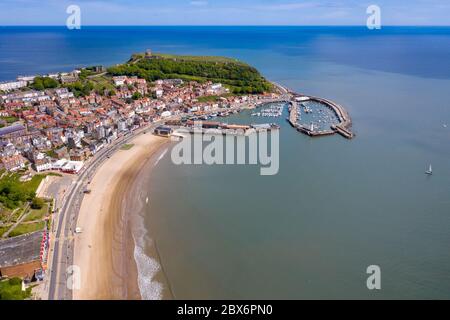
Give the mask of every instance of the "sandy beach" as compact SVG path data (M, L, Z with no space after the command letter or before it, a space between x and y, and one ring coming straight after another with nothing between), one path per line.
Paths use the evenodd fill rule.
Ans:
M74 264L80 267L81 275L81 288L73 291L73 299L140 299L140 295L137 280L137 268L133 257L134 243L131 232L130 219L130 212L123 206L124 198L133 185L135 179L145 164L162 145L169 140L148 134L144 134L137 137L130 142L134 146L128 150L119 150L98 169L88 188L93 191L84 197L78 218L77 227L82 227L83 233L76 236L74 247Z

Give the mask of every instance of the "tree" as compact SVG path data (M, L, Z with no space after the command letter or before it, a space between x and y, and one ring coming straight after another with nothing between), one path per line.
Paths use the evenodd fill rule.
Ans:
M32 201L31 206L32 209L41 209L45 204L44 200L40 198L35 197Z
M59 83L58 81L52 78L48 77L36 77L34 80L32 87L33 88L37 90L41 90L41 91L48 88L54 88L58 87Z
M137 100L141 98L142 98L142 94L138 92L136 92L132 95L132 99L135 100Z

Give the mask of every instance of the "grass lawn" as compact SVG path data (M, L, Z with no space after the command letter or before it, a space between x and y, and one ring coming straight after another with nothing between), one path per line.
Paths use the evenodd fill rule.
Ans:
M220 97L215 95L211 96L204 96L197 98L198 102L215 102L219 101Z
M89 78L89 82L90 80L94 85L94 90L102 88L104 88L108 90L114 90L116 89L112 81L111 77L106 76L104 75L100 75L102 76L98 76Z
M1 211L0 214L0 221L4 223L6 223L8 220L11 213L11 211L3 207L0 210Z
M135 145L133 144L124 144L121 148L121 150L129 150Z
M237 94L227 93L219 96L217 95L206 96L202 96L196 99L200 102L217 102L221 100L221 98L235 97L240 96Z
M11 226L11 225L7 226L4 226L0 227L0 237L2 237L4 233L8 231Z
M17 222L18 220L21 216L24 211L25 208L23 207L18 209L17 209L13 215L12 216L10 222Z
M9 209L3 207L2 209L2 213L0 213L0 221L4 223L12 223L17 221L21 215L23 211L23 208L18 208L13 210L9 210Z
M200 56L176 55L166 54L154 53L153 56L156 56L167 59L174 59L188 61L212 62L233 63L239 63L244 64L244 63L236 59L224 57L216 56Z
M30 287L28 288L24 291L22 291L22 280L18 278L13 278L8 280L0 281L0 300L23 300L31 297L31 292L32 288Z
M0 119L4 120L6 121L8 125L13 123L19 120L20 119L12 116L1 116Z
M23 220L23 222L39 220L41 220L47 215L48 211L48 208L49 206L47 202L41 209L30 209L28 216Z
M28 190L32 192L36 192L36 191L39 186L41 182L45 177L47 175L38 174L34 176L33 177L30 181L26 182L24 182L24 186L23 187L27 190Z
M54 158L57 158L57 155L54 149L49 150L44 152L47 156Z
M33 176L31 180L23 182L19 180L21 176L19 173L9 173L4 175L0 179L0 201L3 205L9 209L14 209L19 207L24 204L26 200L31 200L35 193L42 180L48 175L46 174L37 174Z
M20 184L20 187L25 191L35 192L37 189L42 180L44 179L46 175L44 174L38 174L34 175L30 181L23 182L19 181L19 179L21 175L17 173L6 174L0 181L2 182L5 181L11 181L9 182Z
M13 237L33 232L38 231L44 229L45 225L45 221L40 221L42 222L30 223L25 224L23 223L19 224L9 235L9 237Z

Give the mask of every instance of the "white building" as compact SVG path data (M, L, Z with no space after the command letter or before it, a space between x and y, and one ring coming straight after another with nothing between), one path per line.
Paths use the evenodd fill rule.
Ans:
M37 76L18 76L17 79L17 81L25 81L29 83L33 82L36 77Z
M52 163L52 169L57 170L61 170L62 168L68 161L67 159L61 159L59 160L58 160Z
M59 74L57 73L53 73L55 74L48 74L47 77L54 79L58 79L59 78Z
M120 86L124 85L126 80L127 80L127 77L125 76L117 76L113 77L113 79L115 86Z
M127 127L126 122L124 121L120 121L117 123L118 129L118 131L126 131Z
M57 170L59 170L66 173L71 173L78 174L81 169L82 169L84 165L84 161L72 161L65 159L60 159L55 162L51 165L52 169Z
M75 97L73 96L75 95L66 88L57 88L59 89L55 89L55 93L57 94L58 98L63 99L69 99Z
M39 153L36 157L35 162L35 167L37 172L40 172L53 169L52 168L52 164L51 161L48 160L43 153Z
M78 174L81 169L83 168L84 164L84 162L80 161L68 161L61 169L61 171L68 173L71 173Z
M164 118L170 117L172 115L170 111L165 111L161 113L161 117Z
M36 170L38 173L44 171L50 170L52 169L52 165L51 162L47 162L42 164L36 165L35 164Z
M297 97L294 99L298 102L302 102L310 100L310 98L306 96L301 96L303 97Z
M28 86L27 85L27 81L12 81L8 82L1 82L0 85L0 90L4 91L8 91L17 89Z

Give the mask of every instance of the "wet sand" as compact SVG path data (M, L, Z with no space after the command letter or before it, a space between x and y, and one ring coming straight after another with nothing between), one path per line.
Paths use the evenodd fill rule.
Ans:
M120 150L103 163L96 173L90 184L91 194L85 196L81 206L77 226L83 228L83 233L76 237L74 247L74 264L80 267L81 275L81 285L79 290L73 290L73 299L141 299L137 281L137 269L134 258L134 242L131 231L132 207L126 208L124 199L131 189L140 171L156 151L169 140L148 134L137 136L131 143L135 145L130 150Z
M164 147L154 154L153 158L147 161L138 174L131 187L125 195L123 204L134 214L128 215L129 219L128 223L135 240L130 243L134 246L127 252L133 252L133 248L138 248L137 256L132 257L134 267L138 264L141 269L139 274L142 279L140 279L141 291L143 299L158 299L167 300L175 298L173 294L171 286L164 269L164 265L159 253L156 242L148 231L145 226L145 217L147 214L147 208L152 201L152 195L148 193L148 184L152 173L161 158L168 149ZM143 258L142 254L146 255Z

